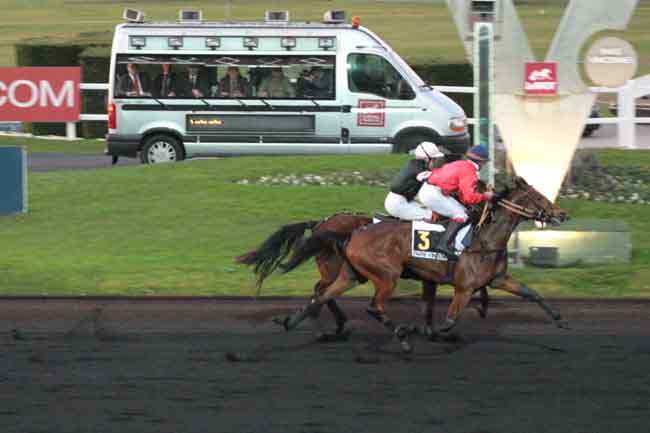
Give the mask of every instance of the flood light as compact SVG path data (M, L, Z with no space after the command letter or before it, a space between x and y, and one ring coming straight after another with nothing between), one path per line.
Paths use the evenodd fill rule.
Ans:
M144 22L144 16L145 16L144 12L134 9L128 9L128 8L123 11L123 19L126 21L136 23L140 23Z
M168 38L168 46L171 48L177 49L183 46L183 38L178 36L172 36Z
M330 37L320 37L319 40L318 45L319 43L319 48L326 50L333 48L334 48L335 43L335 39Z
M256 37L244 37L243 42L243 46L251 50L258 47L258 38Z
M289 50L296 47L296 38L294 37L283 37L281 40L281 46L286 49Z
M131 46L136 48L137 49L141 49L141 48L146 46L146 37L142 36L131 36L130 39L130 44Z
M266 11L265 16L266 23L267 22L288 22L289 20L289 11Z
M205 41L205 46L214 50L215 49L219 47L220 47L220 38L218 37L207 37Z
M329 10L324 13L323 20L324 23L334 24L338 24L346 22L346 15L345 11L339 10Z
M179 21L182 22L201 22L202 20L202 11L200 10L185 10L183 9L179 11Z

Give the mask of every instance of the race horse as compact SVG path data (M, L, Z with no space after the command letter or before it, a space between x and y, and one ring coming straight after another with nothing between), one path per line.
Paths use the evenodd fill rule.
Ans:
M406 353L412 349L408 339L410 324L395 325L386 312L384 304L391 295L400 278L406 271L425 281L451 284L454 288L454 296L439 330L446 333L454 327L474 292L485 286L503 290L537 303L560 328L566 326L559 313L546 303L537 292L513 278L507 271L507 243L512 233L522 220L534 220L546 223L559 223L568 218L567 212L554 205L521 177L516 177L488 202L489 209L486 220L476 229L471 243L455 261L439 261L414 257L411 253L412 236L410 223L390 222L365 226L349 234L325 230L317 232L300 245L286 264L279 264L284 272L289 272L313 256L332 255L339 257L342 262L335 279L312 298L306 307L287 317L282 322L287 330L293 329L307 317L317 315L322 306L361 282L370 281L376 290L367 310L369 314L395 334Z
M365 215L346 212L338 213L319 221L309 221L285 225L270 236L257 248L236 258L237 263L251 265L257 277L257 287L260 289L265 279L270 276L295 248L303 242L306 230L311 230L312 235L322 232L334 232L344 235L351 235L354 231L372 223L374 219ZM314 296L319 296L329 286L334 282L345 262L344 257L324 251L316 255L316 263L321 277L314 286ZM422 298L425 303L424 314L425 325L421 329L421 334L434 339L433 322L434 308L438 284L428 280L422 280ZM334 298L325 303L336 320L336 330L333 334L318 332L317 339L328 341L347 339L348 333L345 328L347 317ZM480 304L476 308L482 318L486 318L488 305L488 295L485 288L480 289ZM409 274L407 270L401 278L421 280L416 274ZM312 319L317 320L320 314L320 308L312 312Z

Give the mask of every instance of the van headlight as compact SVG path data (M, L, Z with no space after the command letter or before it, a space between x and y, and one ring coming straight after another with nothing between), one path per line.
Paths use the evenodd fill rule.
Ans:
M461 132L465 132L467 128L467 121L466 117L454 117L449 120L449 129L454 132L461 133Z

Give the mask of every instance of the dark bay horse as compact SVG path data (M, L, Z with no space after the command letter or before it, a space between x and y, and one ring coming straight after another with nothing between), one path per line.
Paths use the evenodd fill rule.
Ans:
M425 281L440 283L450 283L454 288L454 296L440 330L446 332L453 328L474 292L485 286L504 290L537 303L560 326L564 326L560 314L546 303L539 294L524 284L512 278L507 271L507 243L516 226L523 220L535 220L543 222L558 223L567 219L567 213L552 203L519 176L492 199L490 217L475 233L472 243L460 256L449 279L448 263L412 257L411 252L411 224L401 223L385 223L367 226L350 234L343 234L332 231L319 231L300 245L286 265L281 265L285 273L291 271L311 257L326 254L342 257L343 263L334 281L312 299L307 306L284 320L286 330L294 329L302 320L320 310L322 306L363 280L370 280L376 289L367 312L396 334L404 351L411 351L406 325L396 326L385 312L384 303L392 294L401 275L406 271Z
M251 265L257 277L257 287L261 287L265 279L270 276L295 248L303 242L306 230L311 230L312 235L323 232L334 232L344 235L350 235L356 230L372 223L372 218L362 214L344 213L338 213L320 221L310 221L291 224L283 226L263 242L259 247L236 258L237 263ZM314 286L314 296L320 296L325 288L333 284L340 272L345 261L343 257L326 250L316 254L316 263L321 277ZM437 282L422 280L422 298L425 303L424 315L425 323L422 333L433 338L433 319L434 307L437 291ZM345 338L345 325L347 318L333 297L325 303L335 318L337 327L335 334L322 334L318 337L327 340ZM477 309L482 318L486 316L488 300L487 291L482 287L480 300L481 304ZM320 313L320 308L312 312L312 318L316 319ZM403 278L420 279L415 275L404 274Z

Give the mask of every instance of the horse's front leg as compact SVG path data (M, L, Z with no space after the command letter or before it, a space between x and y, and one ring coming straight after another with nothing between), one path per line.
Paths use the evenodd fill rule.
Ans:
M561 328L568 328L567 322L563 320L559 312L554 309L534 290L522 283L512 278L512 276L508 274L504 276L496 279L489 284L493 288L500 289L521 297L530 301L537 303L552 319L557 326Z
M440 326L438 331L444 332L448 332L454 327L471 298L474 291L473 289L454 287L454 296L448 309L446 317Z

